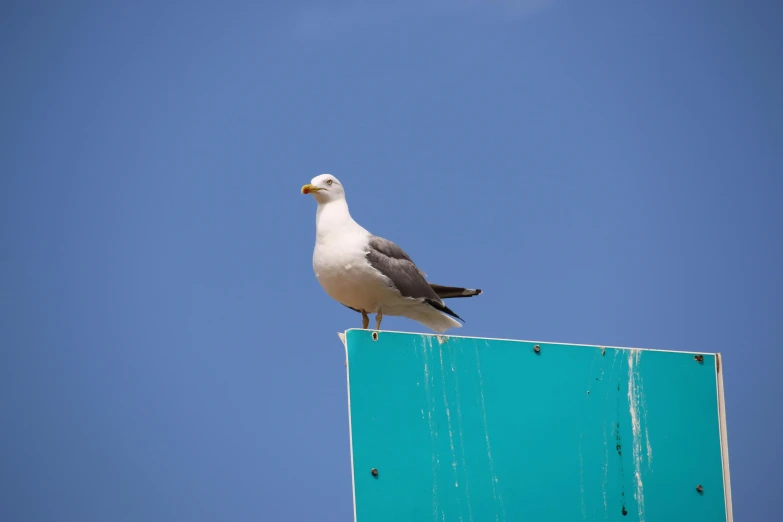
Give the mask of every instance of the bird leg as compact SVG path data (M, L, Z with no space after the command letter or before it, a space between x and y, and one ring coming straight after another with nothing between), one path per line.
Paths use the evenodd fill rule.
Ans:
M366 311L365 310L361 310L362 318L362 329L366 329L368 328L370 319Z
M382 311L383 310L379 307L378 311L376 315L376 326L375 330L378 331L380 330L380 327L383 316Z

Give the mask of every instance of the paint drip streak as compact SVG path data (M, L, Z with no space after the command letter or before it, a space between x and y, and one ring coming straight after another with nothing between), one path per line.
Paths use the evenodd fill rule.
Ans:
M628 399L631 418L633 441L632 449L634 469L635 487L635 498L637 502L639 522L644 522L644 494L642 476L642 437L641 421L642 415L646 416L643 393L640 380L638 368L642 350L630 350L628 361L629 372L628 377ZM652 450L647 439L648 453L652 454Z
M469 480L469 474L467 468L467 463L465 453L463 422L461 407L461 403L458 373L456 371L454 375L455 381L455 390L457 406L458 431L460 438L459 440L462 465L465 475L465 491L466 501L468 508L468 514L470 522L473 522L473 515L470 497ZM462 349L460 345L460 352L462 355Z
M496 522L500 520L500 515L497 509L500 504L500 511L505 521L505 509L502 497L499 491L498 478L495 472L494 460L492 454L491 445L489 435L485 401L483 379L481 370L480 357L478 346L475 346L476 354L476 363L479 381L480 403L483 419L483 423L487 452L492 484L493 497L496 510ZM488 344L484 344L488 347Z
M432 506L433 520L437 519L439 508L438 485L438 472L439 462L437 456L438 447L437 436L437 432L435 428L435 423L433 419L433 412L434 406L431 395L431 374L429 366L429 355L432 348L431 339L428 345L423 342L424 366L425 390L427 405L427 417L430 436L431 450L432 484Z
M441 343L439 337L439 356L441 379L441 383L442 393L447 420L448 433L449 439L450 449L452 460L452 469L454 474L455 488L459 488L459 483L456 452L454 442L453 429L451 419L451 414L446 389L446 375L443 357L443 343ZM462 521L461 508L461 501L458 493L457 500L459 515L459 520Z

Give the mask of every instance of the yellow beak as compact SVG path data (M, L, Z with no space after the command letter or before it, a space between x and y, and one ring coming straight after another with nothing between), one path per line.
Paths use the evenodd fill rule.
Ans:
M323 190L322 189L311 184L305 184L301 189L301 193L304 194L308 194L312 192L317 192L321 190Z

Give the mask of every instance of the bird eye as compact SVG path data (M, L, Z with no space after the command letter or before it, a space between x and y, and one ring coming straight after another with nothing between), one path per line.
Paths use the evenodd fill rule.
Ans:
M331 179L329 179L326 181L327 185L331 185L333 184L333 180Z

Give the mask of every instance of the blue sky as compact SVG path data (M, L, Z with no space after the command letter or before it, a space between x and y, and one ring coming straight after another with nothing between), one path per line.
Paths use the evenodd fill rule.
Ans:
M724 353L734 510L737 520L773 520L783 452L779 439L783 319L783 74L780 67L782 9L773 2L406 1L390 6L375 2L130 2L5 2L0 19L1 110L0 130L0 519L12 521L351 520L352 512L344 354L335 332L360 325L359 316L327 298L312 273L315 203L298 189L316 175L328 171L343 181L353 215L366 229L400 243L436 283L482 287L486 294L452 306L468 322L453 334ZM427 331L409 320L385 318L385 329Z

